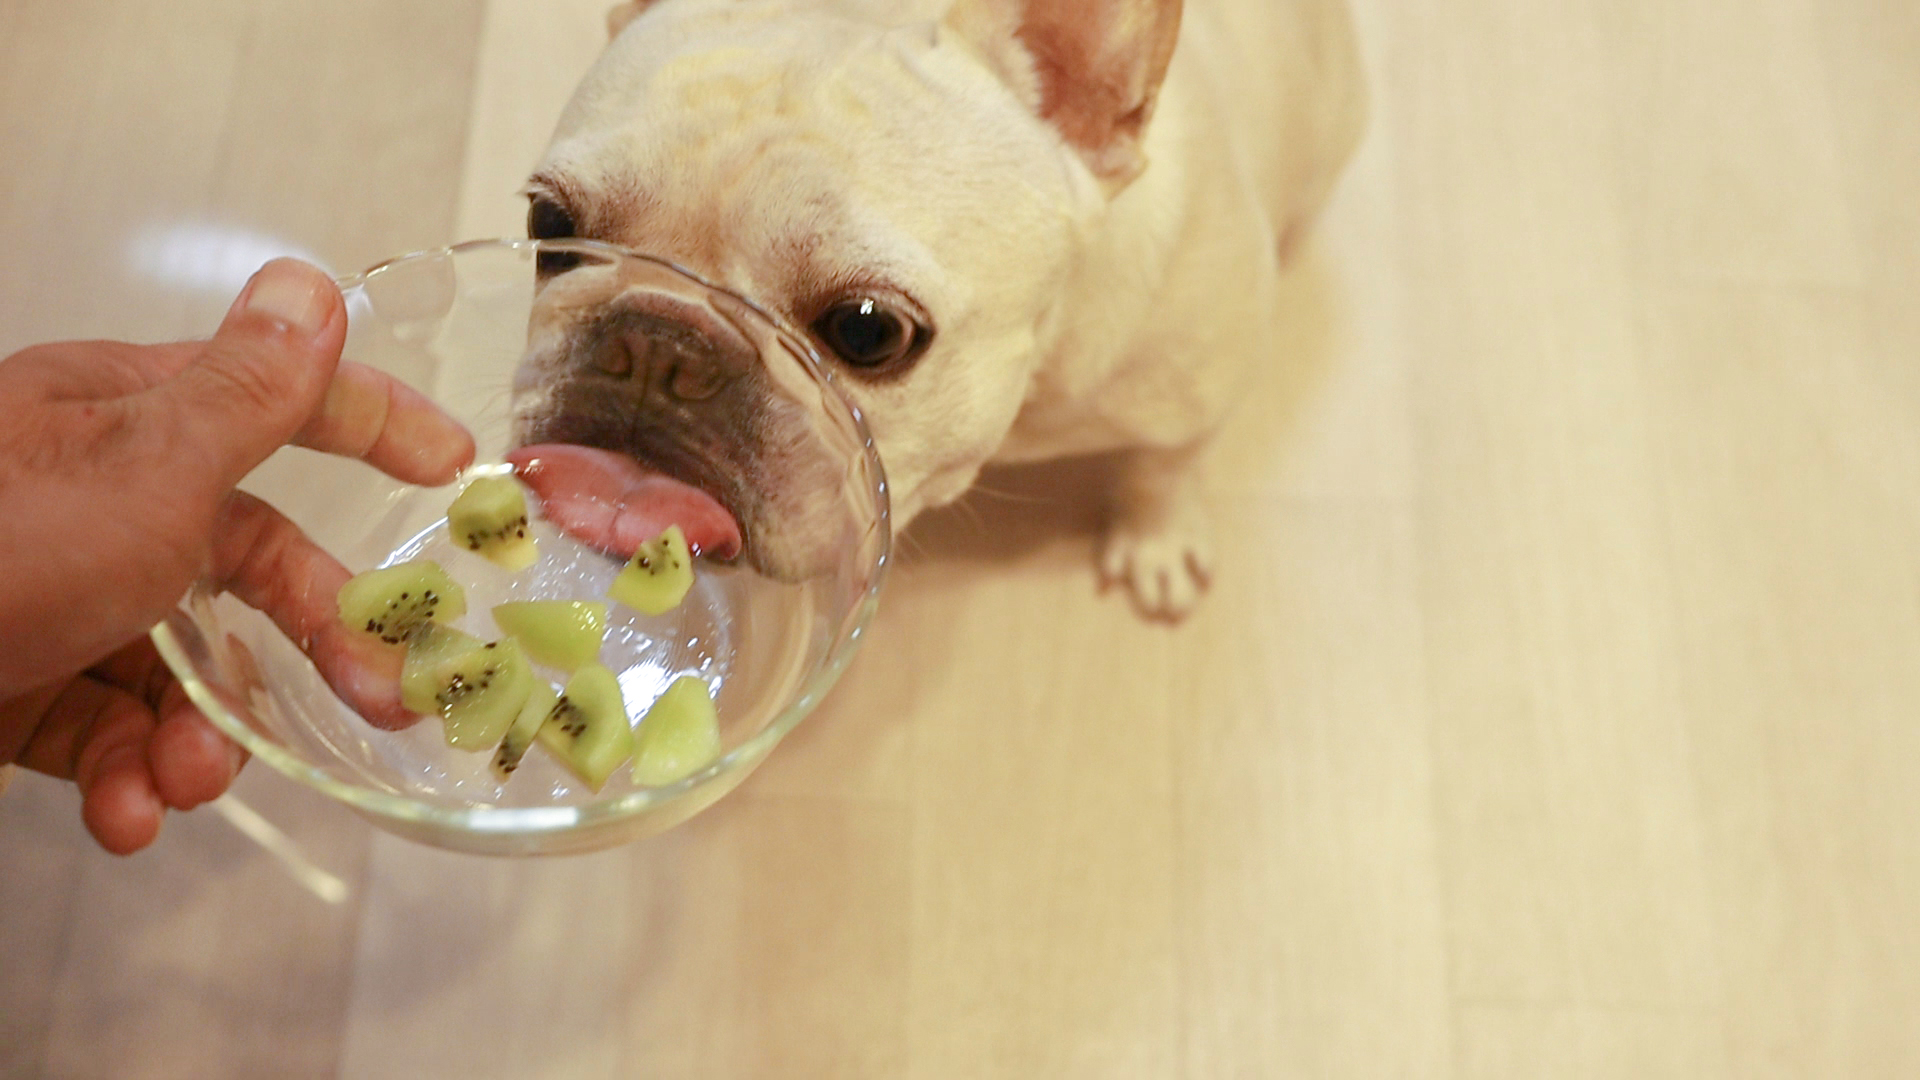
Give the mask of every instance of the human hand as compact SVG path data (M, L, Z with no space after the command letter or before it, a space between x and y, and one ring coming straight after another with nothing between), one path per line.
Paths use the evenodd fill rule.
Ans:
M346 333L345 305L330 278L304 263L277 259L254 276L211 341L152 346L87 341L38 346L0 362L0 624L0 759L76 782L83 797L82 818L100 845L119 854L138 850L154 840L166 808L188 809L223 793L245 758L188 700L145 636L197 579L208 579L271 617L308 654L333 685L378 723L405 724L386 656L375 656L338 624L332 596L349 573L270 506L234 488L247 473L288 442L362 460L407 483L447 484L473 459L472 436L420 394L374 370L339 360Z

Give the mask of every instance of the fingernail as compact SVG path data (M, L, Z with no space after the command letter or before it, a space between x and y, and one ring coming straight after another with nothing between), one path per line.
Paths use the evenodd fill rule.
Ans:
M279 259L265 265L250 281L244 303L245 310L281 321L295 332L309 336L317 333L324 325L330 310L326 295L329 282L317 269L292 259Z

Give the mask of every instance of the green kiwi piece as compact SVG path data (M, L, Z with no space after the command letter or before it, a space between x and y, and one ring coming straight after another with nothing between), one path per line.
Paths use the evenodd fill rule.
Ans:
M519 484L508 476L483 476L470 482L449 507L447 516L449 533L457 546L481 555L507 570L516 572L525 569L538 559L537 544L529 534L527 504Z
M518 644L512 638L503 638L438 665L434 670L437 701L448 744L460 750L488 750L497 746L524 706L537 681Z
M389 644L407 643L422 627L434 621L448 622L466 613L465 591L436 563L429 560L415 560L390 567L368 571L349 579L336 595L339 616L348 627Z
M435 714L441 710L437 695L442 687L440 668L484 647L483 641L456 628L430 622L419 630L409 644L401 677L402 701L405 708L419 714Z
M507 782L520 764L542 725L551 713L558 699L558 691L550 684L542 680L536 682L529 697L503 737L492 760L491 767L497 779L503 783Z
M627 565L616 577L609 590L609 598L647 615L660 615L675 608L683 601L694 581L691 553L681 529L677 525L670 527L657 538L641 545Z
M605 604L570 601L518 601L499 604L492 609L493 618L502 633L515 637L533 662L570 672L598 658L606 631L607 608Z
M677 678L655 702L640 723L635 742L633 772L637 784L662 787L701 770L719 756L721 744L717 713L706 682L692 675Z
M595 662L582 666L567 684L563 695L537 733L538 741L565 766L593 789L599 791L616 768L630 758L633 748L633 734L619 683L611 671Z

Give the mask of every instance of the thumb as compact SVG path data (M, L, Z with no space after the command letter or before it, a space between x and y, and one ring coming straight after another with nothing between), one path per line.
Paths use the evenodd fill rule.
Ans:
M276 259L257 272L234 303L218 331L190 364L148 393L149 402L168 417L182 449L204 460L220 490L228 489L293 437L322 405L344 343L346 324L343 299L331 278L314 266L292 259Z

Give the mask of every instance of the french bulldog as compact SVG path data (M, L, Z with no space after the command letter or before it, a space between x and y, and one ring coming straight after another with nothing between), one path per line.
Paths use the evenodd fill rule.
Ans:
M1150 617L1180 618L1210 582L1209 517L1199 478L1206 449L1254 364L1287 362L1272 354L1271 299L1279 273L1322 207L1365 129L1366 99L1351 22L1340 0L1055 0L1052 0L634 0L609 12L610 45L576 90L528 187L530 236L592 238L665 258L801 327L867 420L888 474L895 527L966 493L983 466L1106 452L1118 460L1098 566ZM709 317L650 302L628 311L617 302L554 305L515 383L515 440L546 449L566 485L649 496L701 521L705 545L776 577L801 577L823 564L836 534L820 522L808 489L840 483L841 472L766 400L735 333ZM543 271L543 289L563 289L564 265Z

